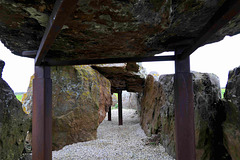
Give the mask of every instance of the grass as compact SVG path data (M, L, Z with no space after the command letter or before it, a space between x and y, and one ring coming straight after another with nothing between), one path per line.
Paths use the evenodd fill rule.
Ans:
M114 109L118 109L118 103L115 103L117 104L113 107L110 108Z
M118 93L113 93L116 97L118 100Z
M22 98L23 94L16 94L16 98L20 101L22 101Z
M221 94L222 96L220 97L224 98L225 88L221 88Z

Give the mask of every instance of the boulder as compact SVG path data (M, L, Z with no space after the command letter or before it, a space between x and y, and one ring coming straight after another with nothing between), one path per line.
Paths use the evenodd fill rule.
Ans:
M92 140L97 138L97 129L99 125L105 117L109 107L111 106L111 92L110 88L111 86L109 80L108 80L96 71L89 66L69 66L65 67L51 67L51 76L53 84L52 97L53 111L52 115L53 119L53 150L58 150L66 145L74 143ZM23 99L23 108L30 113L32 108L32 82L31 82L27 93Z
M116 107L114 106L118 105L118 94L117 93L113 93L112 96L112 107Z
M233 160L237 160L240 159L240 109L240 66L229 72L228 79L224 96L227 101L226 110L226 120L223 124L223 130L225 139L224 143L227 149Z
M98 71L103 75L110 80L112 93L117 93L118 91L118 89L125 90L129 92L142 92L143 90L145 80L146 72L145 70L140 63L120 63L116 64L103 64L91 66Z
M152 71L148 73L153 76L157 81L160 75L157 71Z
M222 130L221 129L221 125L225 118L222 118L220 113L224 113L224 109L221 105L217 105L221 96L220 91L220 87L218 77L212 74L202 73L193 72L194 101L195 105L195 127L196 145L197 159L216 159L220 159L223 157L228 157L228 154L226 150L223 145L223 137L221 137ZM174 105L174 75L164 75L160 76L158 82L152 75L148 75L146 81L142 99L141 104L141 124L143 129L148 136L152 136L157 141L161 143L165 147L167 152L171 155L175 157L175 128ZM216 137L215 134L219 134L219 137Z
M59 60L95 59L127 57L150 56L166 51L173 51L183 46L192 44L196 38L202 36L202 29L226 0L181 0L177 1L169 0L162 1L152 0L103 0L99 1L91 0L79 0L73 13L67 20L60 33L47 55L48 59L53 57ZM22 51L30 51L38 49L46 27L55 2L52 0L16 0L12 1L2 0L0 3L0 39L14 54L21 55ZM238 34L240 30L240 16L238 15L231 21L209 39L206 43L215 42L221 40L224 36Z
M139 105L138 97L138 93L123 91L122 94L122 104L123 108L128 109L133 109L137 110L137 106Z
M21 155L24 149L24 141L27 134L27 132L30 128L30 121L28 118L27 114L24 113L22 109L22 105L20 101L18 101L13 91L7 83L3 80L1 76L0 77L0 159L3 160L13 160L18 159ZM4 62L0 60L0 75L2 75L2 71L4 66Z

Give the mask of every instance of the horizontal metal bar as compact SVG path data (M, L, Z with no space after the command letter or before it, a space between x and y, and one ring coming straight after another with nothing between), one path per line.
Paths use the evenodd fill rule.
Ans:
M49 19L49 22L39 47L37 54L35 58L35 65L40 65L49 50L51 46L54 42L57 36L61 30L64 24L71 13L73 12L78 0L57 0L54 6L54 8L51 15Z
M37 50L33 50L35 51L23 51L21 55L22 57L35 58L37 53Z
M44 65L53 66L59 66L76 65L81 65L96 64L100 64L115 63L119 63L136 62L145 62L162 61L173 61L176 59L175 56L154 56L152 57L139 57L121 58L116 58L98 59L84 59L64 61L60 61L56 59L54 59L46 58L45 61Z
M201 46L210 38L219 30L225 25L235 16L240 13L240 0L227 0L218 10L203 29L200 35L202 35L196 39L193 44L192 44L183 51L183 53L177 56L177 59L184 59L190 55L198 48Z

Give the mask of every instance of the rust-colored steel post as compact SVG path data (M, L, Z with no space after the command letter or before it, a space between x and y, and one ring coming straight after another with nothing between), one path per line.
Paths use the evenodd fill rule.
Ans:
M118 111L119 125L123 125L123 121L122 110L122 90L118 90Z
M32 130L32 159L35 160L51 160L52 158L52 83L50 75L50 67L42 66L35 66L35 76L33 82L33 109Z
M174 79L175 101L175 122L176 144L176 159L179 160L195 160L196 158L195 147L195 138L194 117L194 111L193 90L192 75L190 72L190 58L188 57L180 61L178 58L175 62L175 75ZM182 52L183 51L179 50L174 53L177 55L181 54Z
M108 121L111 121L111 106L109 107L108 116Z

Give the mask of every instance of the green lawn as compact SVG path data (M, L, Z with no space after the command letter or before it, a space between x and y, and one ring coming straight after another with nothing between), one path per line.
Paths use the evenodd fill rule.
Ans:
M220 97L224 98L225 88L221 88L221 94L222 96Z
M16 94L17 99L20 101L22 101L22 98L23 94Z

